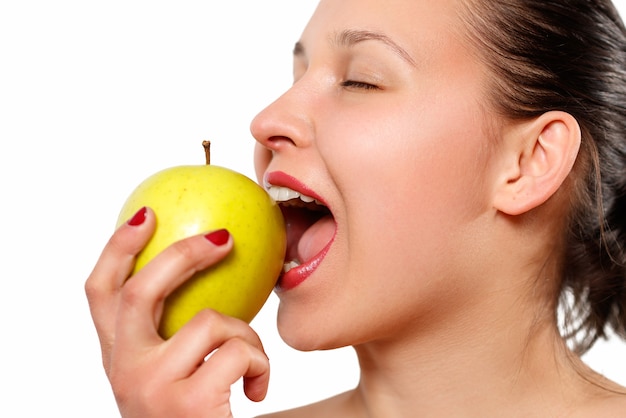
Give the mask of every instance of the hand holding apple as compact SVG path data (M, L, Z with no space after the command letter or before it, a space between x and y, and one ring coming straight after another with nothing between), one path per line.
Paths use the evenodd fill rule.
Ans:
M168 338L202 309L210 308L250 323L269 297L283 266L286 242L285 224L280 209L263 188L247 177L230 169L209 164L209 142L205 141L207 165L171 167L154 174L141 183L129 196L122 209L118 219L119 226L143 206L152 207L158 220L155 233L142 252L138 255L133 273L137 272L155 256L172 243L187 237L209 231L226 228L234 238L234 247L231 253L217 265L198 273L166 299L159 331L164 338Z

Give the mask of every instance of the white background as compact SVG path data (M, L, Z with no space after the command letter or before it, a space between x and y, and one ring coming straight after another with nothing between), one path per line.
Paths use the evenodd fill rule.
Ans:
M2 196L0 207L1 273L0 336L0 416L117 417L118 413L100 363L99 348L83 292L83 283L113 229L119 208L130 191L142 178L166 166L203 163L201 140L213 140L213 164L231 167L252 177L252 140L248 127L253 116L291 84L291 50L315 5L315 0L163 1L13 1L0 2L0 181ZM353 386L358 377L351 349L316 353L299 353L286 347L275 331L276 299L274 295L252 324L264 341L274 369L267 401L255 405L243 398L239 385L234 386L233 411L238 418L312 402ZM626 385L626 344L614 341L600 345L586 357L591 365ZM619 8L626 10L626 0L619 0Z

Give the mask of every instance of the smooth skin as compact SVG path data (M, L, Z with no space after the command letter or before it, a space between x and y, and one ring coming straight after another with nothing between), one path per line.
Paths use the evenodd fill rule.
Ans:
M294 50L294 86L255 118L250 129L257 140L255 163L259 180L271 171L284 171L320 195L332 210L338 233L325 259L309 278L293 289L279 292L278 328L284 340L298 350L312 350L354 346L361 368L361 380L354 390L303 408L270 415L276 417L501 417L573 417L626 416L626 390L592 372L567 349L556 328L554 315L559 234L568 201L569 180L580 145L580 130L574 117L556 110L531 120L513 123L494 116L483 88L490 75L465 38L459 0L420 1L322 0ZM123 225L112 237L86 286L103 350L104 364L124 417L230 417L230 385L244 375L248 397L260 401L267 388L269 366L257 334L246 324L206 311L166 342L155 333L163 298L191 274L222 259L233 245L214 246L201 235L174 245L127 282L134 258L153 231L154 214L149 211L145 222L138 226ZM215 349L219 349L204 363L203 358Z

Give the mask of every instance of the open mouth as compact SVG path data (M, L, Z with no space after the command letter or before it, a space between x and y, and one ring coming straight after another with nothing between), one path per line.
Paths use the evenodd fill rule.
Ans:
M310 275L321 261L334 238L336 230L336 223L329 208L319 199L284 186L267 185L267 190L271 197L279 204L284 216L287 230L287 248L282 278L288 275L299 277L290 279L296 285Z

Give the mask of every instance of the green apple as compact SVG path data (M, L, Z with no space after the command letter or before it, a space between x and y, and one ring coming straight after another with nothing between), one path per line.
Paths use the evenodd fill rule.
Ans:
M284 220L280 209L263 188L245 175L223 167L209 165L209 142L204 141L207 164L174 167L163 170L147 178L129 196L122 209L117 222L118 227L144 206L152 208L157 216L156 232L137 258L133 274L138 271L154 257L172 243L190 236L226 227L233 237L234 245L232 252L218 264L195 275L166 299L159 332L165 338L169 338L201 309L210 308L248 322L254 318L270 295L283 266L286 243L286 236Z

